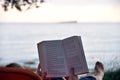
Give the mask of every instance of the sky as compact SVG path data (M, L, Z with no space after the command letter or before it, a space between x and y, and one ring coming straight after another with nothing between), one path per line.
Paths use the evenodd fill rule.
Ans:
M57 22L72 21L77 20L75 21L82 22L120 22L120 0L45 0L45 3L41 4L40 3L40 8L36 8L34 7L31 9L26 11L25 9L21 12L17 11L14 7L14 9L9 9L9 11L8 12L4 12L0 5L0 22ZM23 7L26 8L28 7Z

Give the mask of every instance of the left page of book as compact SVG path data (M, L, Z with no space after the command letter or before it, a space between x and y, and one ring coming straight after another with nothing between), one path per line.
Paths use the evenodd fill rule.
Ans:
M67 74L68 74L66 61L63 47L63 44L61 40L55 40L53 41L45 41L41 42L43 43L41 52L40 53L40 49L38 47L39 52L40 56L39 54L41 64L43 64L43 67L47 67L45 68L41 68L44 69L42 72L44 71L47 72L47 77L60 77L67 76Z

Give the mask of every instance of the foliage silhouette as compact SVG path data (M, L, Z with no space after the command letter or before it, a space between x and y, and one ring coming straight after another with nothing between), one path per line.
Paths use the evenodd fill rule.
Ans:
M4 11L8 11L8 7L11 6L11 10L14 6L18 11L22 11L22 6L24 6L28 5L28 8L25 10L31 9L31 6L36 6L34 7L39 8L39 5L37 5L38 1L39 3L43 3L45 1L43 0L39 0L41 1L35 0L21 0L23 1L19 0L6 0L2 1L4 2L2 5L2 9L3 7Z

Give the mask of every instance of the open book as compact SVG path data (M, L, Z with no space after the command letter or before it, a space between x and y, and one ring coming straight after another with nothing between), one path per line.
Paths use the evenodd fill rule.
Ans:
M69 76L70 69L73 68L74 68L74 71L76 75L86 73L88 72L88 69L85 57L83 48L81 38L80 36L74 36L61 40L55 40L47 41L43 41L37 44L38 48L39 58L41 66L41 70L43 74L45 72L47 73L47 77L58 77Z

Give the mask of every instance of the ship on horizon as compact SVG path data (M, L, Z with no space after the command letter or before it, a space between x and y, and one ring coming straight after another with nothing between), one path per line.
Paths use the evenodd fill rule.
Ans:
M68 21L58 22L61 23L77 23L77 21L75 20L73 21Z

